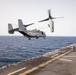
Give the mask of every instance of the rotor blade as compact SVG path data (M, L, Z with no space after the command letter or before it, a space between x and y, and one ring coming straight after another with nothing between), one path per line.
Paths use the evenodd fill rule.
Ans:
M63 18L65 17L54 17L51 19L56 19Z
M50 9L48 10L49 18L51 18L51 16Z
M49 17L46 19L39 21L37 22L41 22L46 21L50 19L52 19L50 12L50 8L48 11Z
M63 17L55 17L58 18L65 18Z
M26 27L27 27L34 24L35 23L30 23L32 24L23 25Z
M49 20L49 18L45 19L37 22L41 22Z
M48 12L49 18L50 19L52 19L51 13L49 8Z

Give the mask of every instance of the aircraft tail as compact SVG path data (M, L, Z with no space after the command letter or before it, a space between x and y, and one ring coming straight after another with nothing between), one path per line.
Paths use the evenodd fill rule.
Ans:
M23 31L26 30L25 25L24 27L23 23L21 19L18 19L19 29L19 31Z
M8 26L8 33L13 34L14 32L12 25L12 24L9 23Z

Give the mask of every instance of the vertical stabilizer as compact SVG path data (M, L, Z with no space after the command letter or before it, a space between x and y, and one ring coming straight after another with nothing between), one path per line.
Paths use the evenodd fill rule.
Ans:
M13 34L14 32L12 25L9 23L8 26L8 33Z
M25 28L21 19L18 19L19 29L19 31L23 31L27 28Z

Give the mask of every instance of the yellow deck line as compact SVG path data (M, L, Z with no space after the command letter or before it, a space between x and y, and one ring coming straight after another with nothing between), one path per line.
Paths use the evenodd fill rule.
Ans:
M67 54L72 51L74 50L72 48L71 50L66 52L66 53L60 55L50 60L48 60L48 61L41 64L35 67L33 67L33 68L28 70L23 73L19 74L20 75L25 75L30 73L40 68L41 67L42 67L48 64L49 63L50 63L63 56Z

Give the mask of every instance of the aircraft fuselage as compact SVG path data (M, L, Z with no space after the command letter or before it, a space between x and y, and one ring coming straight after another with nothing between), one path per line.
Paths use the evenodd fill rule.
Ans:
M28 39L33 38L39 39L37 38L41 37L45 38L46 36L46 34L42 31L38 30L34 29L36 30L31 30L19 31L20 33L24 35L24 36L30 38Z

